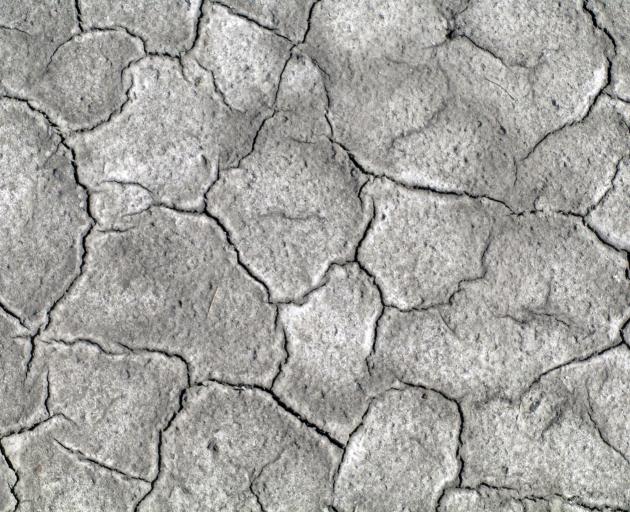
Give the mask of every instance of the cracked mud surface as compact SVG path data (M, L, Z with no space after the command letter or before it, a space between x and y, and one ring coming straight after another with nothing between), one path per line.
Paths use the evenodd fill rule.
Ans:
M0 13L0 512L230 512L630 512L630 7L624 0L429 0L138 0L8 0Z

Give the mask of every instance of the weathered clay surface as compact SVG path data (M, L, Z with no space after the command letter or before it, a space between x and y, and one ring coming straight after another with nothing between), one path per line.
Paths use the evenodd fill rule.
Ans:
M368 368L365 363L374 342L373 329L382 307L377 290L366 273L355 264L344 267L333 267L323 287L313 292L303 306L289 305L282 309L280 317L287 340L286 347L287 357L274 384L274 390L291 406L344 442L360 422L369 402L369 388L371 381Z
M135 0L5 0L0 9L0 512L619 512L630 510L630 6L625 0Z
M13 488L18 510L32 511L39 510L61 510L75 512L93 509L100 510L129 510L134 502L150 487L148 482L130 477L98 462L67 445L59 439L71 422L64 418L57 416L29 430L2 439L3 450L12 462L14 472L20 477Z
M147 51L172 55L176 55L192 47L195 41L196 33L201 5L201 0L183 1L173 0L141 1L129 3L122 0L75 0L77 21L81 30L101 29L110 27L121 28L143 40Z
M451 481L457 480L458 470L457 452L458 448L458 434L461 427L461 421L456 404L438 393L424 389L391 389L370 404L362 423L355 431L345 450L335 484L335 499L342 511L357 508L368 511L389 510L407 510L434 511L443 489Z
M334 470L339 462L340 450L281 408L268 393L258 389L238 388L212 382L205 386L192 389L186 397L180 414L169 426L164 435L160 474L152 492L139 507L141 511L204 510L208 502L220 510L290 510L319 511L330 502Z
M622 432L627 428L627 408L628 370L630 363L629 348L623 345L589 361L567 365L542 377L529 388L515 404L502 399L495 399L485 404L473 406L469 418L469 429L464 437L463 459L468 461L463 476L463 484L474 487L483 482L494 486L516 489L524 495L577 497L577 501L589 507L626 509L629 498L627 483L630 473L628 440Z
M143 352L132 354L116 354L104 353L97 346L81 343L69 346L60 343L44 347L42 356L48 361L46 374L47 388L47 407L50 414L62 414L71 421L67 429L57 437L58 440L93 459L98 460L127 474L148 480L157 473L156 458L153 454L158 444L158 434L178 407L179 390L186 388L186 367L182 361L157 353Z
M72 155L59 136L52 129L44 115L33 110L27 102L5 98L0 101L0 177L2 184L0 191L0 228L3 242L0 246L0 300L5 308L30 328L43 319L55 301L59 299L78 273L81 261L82 241L91 223L87 211L87 193L76 181L73 171Z
M70 340L85 338L114 351L121 348L153 350L182 357L190 366L191 378L195 381L215 377L258 384L268 384L284 356L280 331L276 327L276 308L267 303L264 289L239 266L236 255L218 224L207 217L155 207L136 215L132 226L121 232L93 232L87 239L86 271L58 304L43 338Z

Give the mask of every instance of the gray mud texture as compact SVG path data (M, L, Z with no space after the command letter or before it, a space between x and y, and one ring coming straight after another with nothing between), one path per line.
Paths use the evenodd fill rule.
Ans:
M630 512L630 1L617 0L0 0L0 512Z

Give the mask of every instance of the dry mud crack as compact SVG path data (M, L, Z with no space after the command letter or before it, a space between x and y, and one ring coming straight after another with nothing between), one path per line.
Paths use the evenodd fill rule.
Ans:
M623 0L221 0L5 0L0 9L0 512L630 512L630 4Z

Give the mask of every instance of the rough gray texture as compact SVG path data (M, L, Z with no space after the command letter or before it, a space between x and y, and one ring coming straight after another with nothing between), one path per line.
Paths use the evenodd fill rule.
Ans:
M630 512L630 4L623 0L528 0L6 0L0 9L0 512Z

